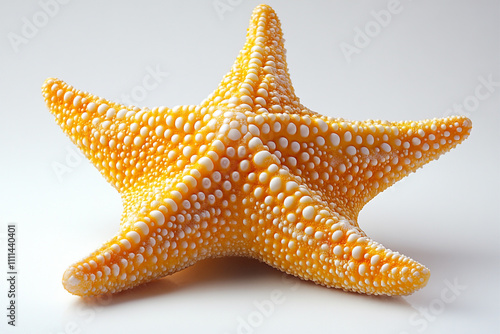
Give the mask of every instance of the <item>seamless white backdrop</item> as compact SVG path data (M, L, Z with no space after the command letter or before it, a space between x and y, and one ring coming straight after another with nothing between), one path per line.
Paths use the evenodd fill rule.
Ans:
M6 231L8 222L18 223L18 316L16 328L7 325L6 311L0 312L0 333L86 333L131 332L145 329L176 333L259 333L321 331L325 333L498 333L500 255L499 237L500 161L500 1L409 1L266 1L277 11L285 35L288 65L297 95L311 109L330 116L351 119L419 120L459 113L468 115L473 121L472 134L462 145L380 194L365 207L359 218L360 226L376 240L427 265L433 273L427 287L408 297L371 297L324 288L285 275L253 260L235 258L207 260L169 277L123 293L98 299L81 299L66 292L61 285L61 276L67 266L95 249L117 231L121 212L120 196L78 152L55 123L39 92L46 77L59 77L75 87L115 101L130 101L139 106L196 104L214 90L243 45L251 11L259 2L235 0L183 1L70 1L66 0L0 1L0 269L0 310L7 307Z

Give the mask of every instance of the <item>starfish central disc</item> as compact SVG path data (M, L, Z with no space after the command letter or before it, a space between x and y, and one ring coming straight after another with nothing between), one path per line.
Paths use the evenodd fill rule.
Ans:
M393 122L371 120L360 122L322 116L304 107L295 95L286 64L284 42L278 18L270 6L262 5L254 9L244 46L232 68L215 91L199 105L145 109L121 105L78 90L57 79L47 79L42 89L45 100L57 123L122 197L124 208L119 232L100 248L68 269L63 276L64 287L71 293L82 296L121 291L180 270L204 258L232 255L253 257L285 272L330 287L369 294L402 295L409 294L425 285L430 275L429 270L412 259L387 249L364 234L357 224L358 213L370 199L405 176L454 147L469 135L471 120L457 116L433 120Z

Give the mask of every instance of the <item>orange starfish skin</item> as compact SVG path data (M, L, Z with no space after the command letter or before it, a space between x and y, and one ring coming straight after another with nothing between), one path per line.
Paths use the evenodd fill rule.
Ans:
M269 6L261 5L254 10L244 47L233 66L214 93L199 105L148 109L124 106L75 89L58 79L47 79L43 87L43 95L58 124L123 197L124 209L119 232L99 249L70 267L63 276L64 287L73 294L84 296L120 291L178 271L204 258L232 255L253 257L285 272L323 285L368 294L407 295L425 286L430 274L427 268L407 257L391 251L367 237L357 224L358 213L371 198L405 176L454 147L470 134L471 121L459 116L414 122L352 121L322 116L302 106L294 93L286 65L284 43L278 18Z

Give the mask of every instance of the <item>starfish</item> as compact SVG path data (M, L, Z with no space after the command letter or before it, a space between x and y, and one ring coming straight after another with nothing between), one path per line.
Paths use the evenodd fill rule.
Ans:
M469 135L471 123L468 118L456 116L432 120L392 122L376 120L354 121L323 116L304 107L294 93L287 67L283 37L279 21L271 6L261 5L254 9L244 46L231 69L214 92L198 105L148 108L121 105L78 90L55 78L48 78L42 88L44 98L57 123L122 197L124 209L118 233L87 257L69 267L63 275L63 285L72 294L84 296L118 292L176 272L206 258L229 256L253 257L285 272L322 285L366 294L387 295L408 295L426 285L431 272L421 264L370 239L358 226L358 213L370 199L405 176L454 147Z

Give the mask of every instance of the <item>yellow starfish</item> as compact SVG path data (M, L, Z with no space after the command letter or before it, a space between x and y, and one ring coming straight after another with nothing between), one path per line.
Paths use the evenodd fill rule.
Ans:
M205 258L232 255L253 257L285 272L327 286L368 294L407 295L425 286L431 272L424 266L369 239L357 224L358 213L371 198L405 176L454 147L468 136L472 123L465 117L452 117L414 122L352 121L322 116L301 105L294 92L287 69L284 42L278 18L270 6L260 5L253 12L245 45L232 68L215 91L199 105L149 109L123 106L78 90L57 79L47 79L43 87L43 95L58 124L123 197L124 209L119 232L99 249L70 267L63 275L63 286L71 293L82 296L120 291L178 271Z

